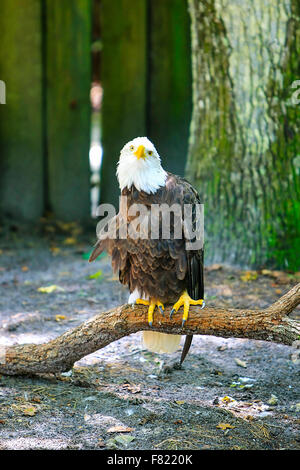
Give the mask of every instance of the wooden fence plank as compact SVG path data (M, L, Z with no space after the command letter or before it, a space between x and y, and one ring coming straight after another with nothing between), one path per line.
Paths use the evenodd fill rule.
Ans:
M89 96L91 80L91 0L46 0L47 35L46 40L47 110L47 131L49 204L56 217L63 220L78 220L83 221L89 218L90 212L90 173L89 166L90 118L91 110Z
M102 53L101 70L102 82L104 93L102 112L103 117L102 126L103 160L101 175L101 191L100 195L101 201L117 204L119 193L115 172L121 149L126 142L135 137L145 135L146 131L146 116L145 112L146 94L146 0L102 0L101 16L103 49Z
M0 197L1 213L16 219L34 220L43 214L43 165L42 112L42 89L41 30L41 4L39 0L1 0L0 11L0 26L1 36L0 59L0 79L6 83L6 104L0 105Z
M148 23L148 33L149 37L148 48L149 59L148 68L148 98L147 102L148 120L148 136L154 143L162 158L163 164L166 169L183 176L187 156L189 129L192 107L192 86L190 40L190 22L186 0L149 0Z

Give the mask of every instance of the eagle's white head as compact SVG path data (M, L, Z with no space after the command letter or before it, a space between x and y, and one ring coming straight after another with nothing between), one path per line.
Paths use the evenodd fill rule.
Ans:
M155 147L147 137L137 137L125 145L121 151L117 169L117 176L121 191L126 187L129 188L134 185L138 191L143 191L147 193L154 193L161 187L165 185L167 174L161 165L160 157Z

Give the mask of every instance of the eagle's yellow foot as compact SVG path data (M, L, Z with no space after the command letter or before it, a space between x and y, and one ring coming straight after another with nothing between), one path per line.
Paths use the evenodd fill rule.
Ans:
M150 300L150 301L142 299L137 299L136 302L136 304L148 305L149 306L148 313L148 322L151 327L152 327L153 323L153 315L156 305L160 310L161 313L164 317L164 306L160 301L153 299Z
M177 312L182 305L184 306L184 311L182 321L182 327L184 326L188 318L189 310L190 305L202 305L201 309L202 308L204 308L205 304L204 300L202 299L197 300L193 300L185 290L179 299L174 305L170 313L170 318L172 318L173 313Z

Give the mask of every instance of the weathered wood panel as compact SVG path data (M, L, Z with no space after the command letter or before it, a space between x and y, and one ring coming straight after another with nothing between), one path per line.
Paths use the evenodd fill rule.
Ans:
M0 105L0 199L1 213L16 219L34 220L42 215L44 205L43 182L44 163L43 157L42 120L42 97L41 20L41 2L37 0L1 0L0 9L0 79L6 83L6 104Z
M120 151L124 144L132 138L146 134L146 11L146 0L102 0L101 11L103 51L101 64L102 70L101 78L104 91L102 113L103 117L102 126L103 160L101 175L102 182L100 198L102 202L118 203L119 190L115 174Z
M177 174L183 175L187 157L189 129L192 109L192 87L190 33L190 22L187 0L150 0L148 11L148 55L147 124L148 136L155 144L161 156L165 168Z
M90 115L91 111L89 95L91 82L91 0L46 0L46 11L47 25L46 38L47 120L48 198L48 203L50 208L58 218L65 220L86 220L90 214L89 148L90 138Z

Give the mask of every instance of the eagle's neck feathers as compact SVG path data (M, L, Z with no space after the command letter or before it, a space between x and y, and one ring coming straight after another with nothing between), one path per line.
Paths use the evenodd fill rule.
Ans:
M131 155L124 155L124 158L120 158L117 170L117 176L121 191L126 188L131 189L132 185L139 191L143 191L149 194L154 194L161 187L165 186L167 178L167 172L162 167L159 159L153 158L144 160L144 159L139 160L135 157Z

